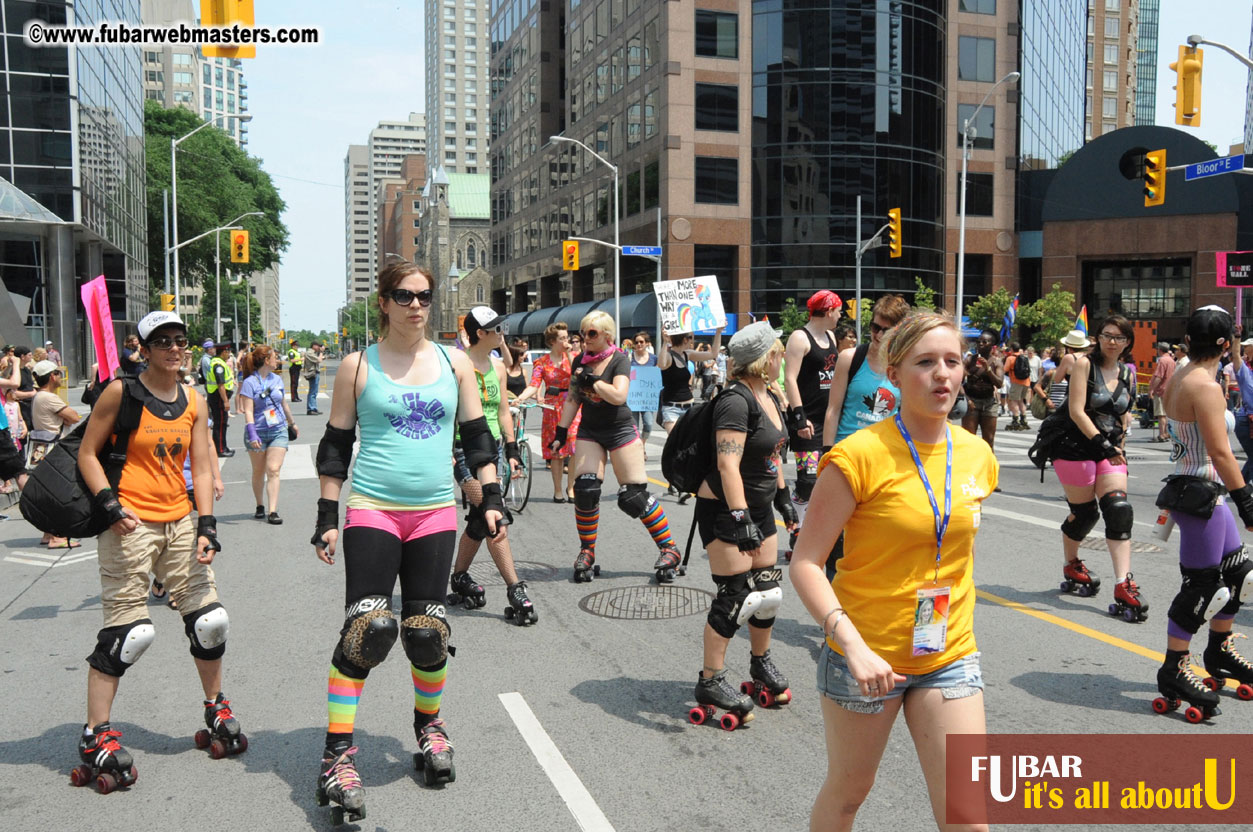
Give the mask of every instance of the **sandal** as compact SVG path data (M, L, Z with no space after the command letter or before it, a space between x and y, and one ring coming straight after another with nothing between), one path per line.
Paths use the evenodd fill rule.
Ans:
M59 544L50 540L48 547L50 550L57 549L69 549L78 548L82 546L81 542L70 539L54 538L54 541L60 540Z

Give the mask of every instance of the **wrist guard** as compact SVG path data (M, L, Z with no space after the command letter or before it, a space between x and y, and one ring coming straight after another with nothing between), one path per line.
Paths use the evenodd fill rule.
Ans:
M803 407L792 407L787 412L787 416L788 428L790 432L795 433L803 429L807 426L807 419Z
M94 497L95 503L106 515L110 526L127 516L114 491L110 488L105 488L96 493Z
M740 551L745 552L759 549L764 541L760 531L747 510L730 509L735 527L736 543Z
M261 443L255 422L253 423L246 423L244 431L246 443Z
M795 507L792 502L790 491L786 485L778 488L773 501L774 506L779 513L785 524L790 524L799 523L799 518Z
M568 427L564 427L557 425L554 430L554 440L548 444L551 451L558 451L567 443L569 430Z
M1087 440L1093 452L1103 458L1108 460L1121 454L1120 450L1116 447L1102 434L1099 433Z
M221 551L221 545L217 537L217 523L215 515L199 515L197 523L197 536L206 538L210 543L206 550Z
M317 504L317 517L314 534L311 540L312 544L319 547L325 547L323 536L327 531L338 528L338 501L320 497Z
M1246 527L1253 526L1253 484L1246 483L1242 488L1229 492L1232 500L1235 504L1242 523Z
M604 380L601 376L584 369L580 368L580 371L575 374L575 378L577 382L581 387L590 391L596 382Z
M516 441L505 442L505 454L507 459L515 461L521 466L522 462L519 445Z
M507 522L508 515L503 502L503 493L499 481L482 485L482 500L479 506L479 511L485 516L487 511L494 510L498 512L501 518L497 523L497 535Z

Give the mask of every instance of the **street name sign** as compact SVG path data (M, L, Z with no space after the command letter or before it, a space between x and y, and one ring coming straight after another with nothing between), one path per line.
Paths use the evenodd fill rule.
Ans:
M1244 153L1185 166L1185 181L1190 181L1201 178L1233 172L1244 168Z
M628 256L653 256L658 257L662 255L662 246L622 246L622 254Z

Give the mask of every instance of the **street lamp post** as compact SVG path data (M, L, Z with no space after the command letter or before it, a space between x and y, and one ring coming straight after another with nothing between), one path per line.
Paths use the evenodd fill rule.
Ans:
M621 248L619 244L619 228L620 224L619 201L619 168L609 162L584 143L579 140L559 135L549 137L551 142L564 142L574 144L584 149L600 162L609 168L613 172L614 240L614 312L615 330L620 334L620 270Z
M956 284L955 322L960 330L961 324L964 284L965 233L967 186L967 170L969 154L969 142L976 132L972 123L989 99L1002 84L1020 79L1020 72L1012 71L997 81L984 97L971 115L963 124L962 163L960 189L959 224L959 241Z
M177 203L177 149L178 145L202 129L214 122L206 121L178 139L171 138L171 173L172 235L175 311L178 311L181 300L181 292L179 268L179 257ZM220 116L221 119L237 119L243 122L251 121L252 115L244 112Z

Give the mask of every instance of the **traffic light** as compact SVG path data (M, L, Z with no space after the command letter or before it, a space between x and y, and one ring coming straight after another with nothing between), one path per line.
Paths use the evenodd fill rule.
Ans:
M1176 74L1175 124L1196 127L1201 124L1201 96L1203 60L1203 50L1189 45L1183 45L1178 48L1178 60L1168 65Z
M285 331L285 329L280 329L279 335L279 339L282 340L286 340Z
M227 27L237 25L250 28L255 26L254 0L200 0L201 17L200 22L202 26ZM201 44L201 52L207 58L254 58L256 54L256 45L223 45Z
M160 294L160 306L162 311L175 311L175 296L172 294Z
M1161 149L1145 153L1143 178L1144 184L1144 203L1145 207L1159 206L1165 203L1166 149Z
M233 263L249 263L249 232L246 230L235 230L231 232L231 254L230 258Z
M894 208L888 210L888 236L889 254L890 258L900 258L902 253L901 208Z
M579 270L579 241L568 240L563 242L562 246L563 258L563 269L567 271L575 271Z

